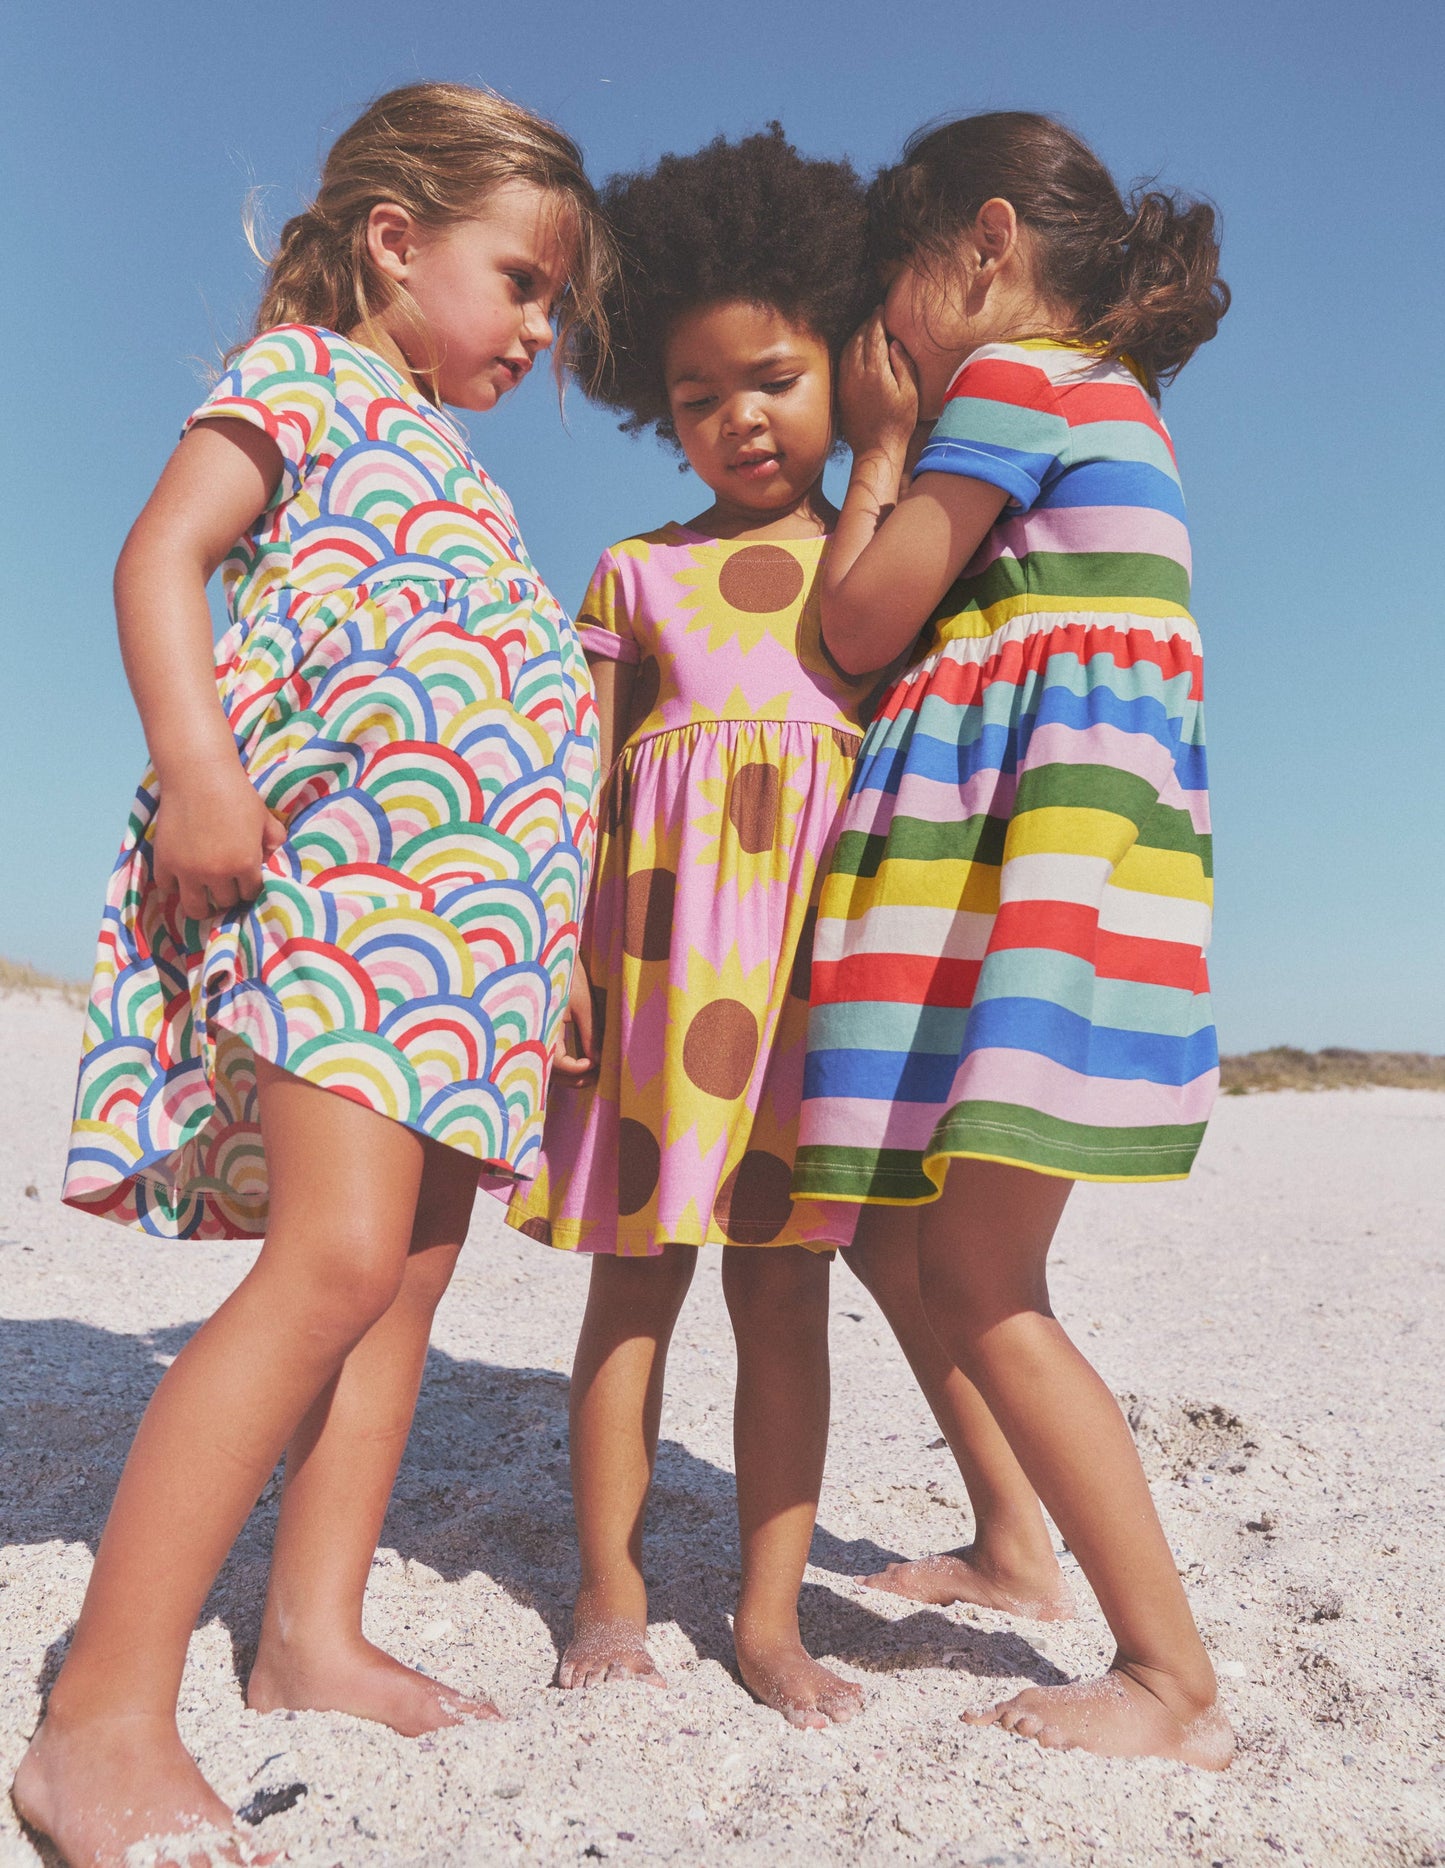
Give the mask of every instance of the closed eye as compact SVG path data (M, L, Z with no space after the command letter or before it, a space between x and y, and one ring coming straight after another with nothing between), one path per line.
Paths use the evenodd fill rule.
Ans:
M792 388L800 379L799 375L788 379L769 382L765 382L762 387L767 394L781 394Z

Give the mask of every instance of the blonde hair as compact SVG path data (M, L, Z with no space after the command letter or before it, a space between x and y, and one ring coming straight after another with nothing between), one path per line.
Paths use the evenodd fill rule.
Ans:
M473 217L487 193L509 183L529 183L551 196L565 219L571 261L567 285L555 308L559 334L553 360L559 376L571 360L578 333L589 332L589 353L608 344L603 297L615 267L612 244L576 144L558 128L492 91L455 84L417 82L382 95L336 140L325 159L318 194L308 207L286 222L268 266L253 335L282 323L304 323L346 333L365 330L378 312L408 298L404 288L384 278L370 260L367 238L370 211L380 202L394 202L428 229Z

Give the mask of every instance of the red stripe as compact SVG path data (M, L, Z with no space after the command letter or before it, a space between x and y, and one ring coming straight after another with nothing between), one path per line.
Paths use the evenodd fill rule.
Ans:
M1127 669L1147 662L1157 666L1166 680L1187 672L1191 681L1191 698L1202 699L1202 660L1196 651L1179 635L1160 642L1149 630L1121 630L1093 623L1073 623L1003 644L995 654L980 662L944 658L933 670L921 669L902 677L877 711L890 720L910 710L924 694L961 707L974 703L983 687L1002 681L1017 685L1027 673L1042 666L1055 653L1072 653L1081 663L1101 654L1110 656L1117 666Z
M838 962L813 961L811 995L814 1004L848 1003L859 1001L889 1002L967 1009L972 1003L980 970L979 962L936 957L882 953L851 955Z
M1037 367L999 358L985 358L966 364L945 399L981 399L1017 407L1033 409L1054 416L1061 415L1057 391L1045 372Z
M1091 964L1097 977L1195 992L1201 954L1195 945L1100 931L1095 908L1084 904L1036 900L1003 903L999 909L989 941L989 952L1033 948L1069 954Z

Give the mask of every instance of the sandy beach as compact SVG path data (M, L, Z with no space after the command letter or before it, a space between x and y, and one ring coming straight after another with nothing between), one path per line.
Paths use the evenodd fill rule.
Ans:
M1224 1097L1189 1183L1076 1192L1056 1255L1055 1305L1128 1408L1241 1741L1236 1766L1218 1779L1169 1764L1053 1754L958 1718L1015 1683L1097 1672L1110 1653L1106 1628L1066 1557L1082 1606L1077 1622L1041 1626L970 1608L925 1609L860 1588L856 1573L967 1540L962 1484L879 1314L841 1262L833 1275L833 1441L801 1616L811 1648L866 1687L866 1709L849 1726L802 1734L751 1701L732 1673L728 1617L738 1572L729 1451L732 1350L714 1262L702 1269L679 1329L649 1534L655 1652L671 1683L565 1695L551 1685L575 1573L565 1446L567 1372L586 1287L586 1265L509 1234L485 1201L437 1329L419 1415L375 1567L368 1632L410 1662L499 1700L509 1719L413 1741L341 1716L248 1713L240 1689L257 1628L274 1505L270 1486L207 1605L182 1694L182 1730L221 1795L263 1817L256 1836L315 1867L513 1863L948 1864L1016 1868L1445 1863L1445 1636L1441 1632L1442 1427L1445 1423L1445 1093L1381 1089ZM60 1207L57 1198L82 1015L55 993L0 994L0 1773L12 1774L75 1616L109 1498L144 1401L166 1363L243 1272L249 1247L162 1245ZM0 1809L0 1865L38 1863L7 1802Z

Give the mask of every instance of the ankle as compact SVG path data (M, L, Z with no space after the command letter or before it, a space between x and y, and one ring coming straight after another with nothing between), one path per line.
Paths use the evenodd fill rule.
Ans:
M1201 1648L1199 1655L1187 1663L1163 1667L1137 1661L1117 1651L1110 1670L1130 1679L1166 1707L1185 1726L1217 1707L1217 1681L1207 1656Z
M1058 1559L1046 1529L1041 1522L1036 1526L978 1519L970 1552L970 1561L979 1572L1002 1584L1017 1579L1052 1579L1060 1574Z

